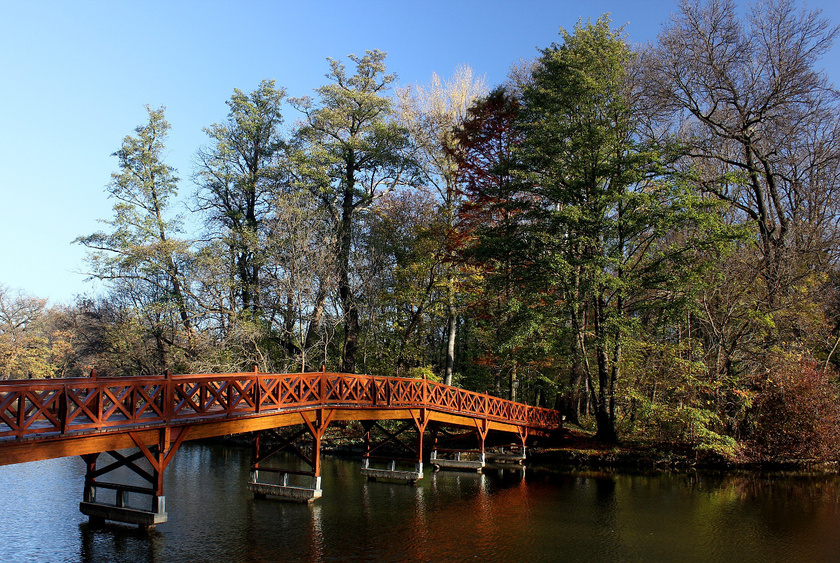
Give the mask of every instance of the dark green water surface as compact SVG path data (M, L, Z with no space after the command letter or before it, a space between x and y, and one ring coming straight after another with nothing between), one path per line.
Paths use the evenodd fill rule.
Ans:
M166 502L170 520L149 534L116 524L92 528L78 510L85 470L79 457L0 467L0 561L203 562L252 561L739 561L840 561L840 477L786 474L671 474L639 475L586 471L568 472L489 470L483 475L429 471L417 486L365 481L356 460L324 458L323 498L308 506L254 498L246 489L250 451L222 446L184 444L165 473Z

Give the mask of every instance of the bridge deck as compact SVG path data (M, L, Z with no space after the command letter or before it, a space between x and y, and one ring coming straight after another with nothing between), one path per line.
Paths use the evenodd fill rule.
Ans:
M330 419L336 421L400 419L409 420L421 413L431 421L470 428L480 422L485 429L516 433L545 432L560 428L562 418L557 411L530 406L425 380L322 372L294 374L253 373L115 378L84 378L53 380L0 381L0 465L130 448L141 442L150 446L158 443L161 429L171 429L195 439L274 428L314 421L319 412L330 411Z

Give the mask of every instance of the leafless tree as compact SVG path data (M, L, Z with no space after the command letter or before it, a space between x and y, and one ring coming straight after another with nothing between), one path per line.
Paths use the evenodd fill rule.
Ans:
M791 265L822 259L836 240L837 219L840 209L838 165L840 158L840 96L817 66L821 57L827 53L839 31L816 11L797 10L791 0L777 0L755 4L741 22L732 0L711 0L703 4L683 0L677 13L659 36L658 42L646 49L641 60L642 88L658 116L659 131L679 140L686 158L683 162L698 174L703 189L730 204L733 210L756 226L761 262L757 267L771 294L782 291L807 271Z

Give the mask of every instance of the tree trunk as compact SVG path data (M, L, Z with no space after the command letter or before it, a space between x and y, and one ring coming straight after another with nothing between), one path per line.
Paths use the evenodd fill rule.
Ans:
M617 437L613 418L610 414L610 406L612 402L611 391L612 391L610 362L605 344L606 337L604 323L606 312L606 303L602 294L595 299L595 309L594 313L595 331L597 341L596 352L598 368L598 381L599 385L596 415L596 422L597 426L596 439L608 443L616 443Z
M580 415L583 409L583 404L582 400L586 393L581 392L584 382L581 366L577 352L575 352L569 375L569 388L564 397L563 406L563 410L567 420L571 423L579 425Z
M353 200L355 183L355 163L351 152L346 165L345 188L342 207L342 216L338 240L339 250L338 254L339 262L339 297L344 315L344 343L342 353L342 360L341 371L345 373L354 373L358 346L359 318L358 311L352 293L349 274L352 239L352 217L354 210Z
M318 341L318 329L321 325L327 294L326 296L325 284L322 282L317 293L312 315L306 332L305 343L302 352L302 367L303 371L313 371L310 367L307 358L308 352L314 348Z
M454 370L455 349L457 325L457 318L455 311L454 304L450 302L448 309L448 336L447 343L446 362L444 378L445 385L452 385L452 381Z
M514 402L517 400L517 391L519 383L518 380L517 367L515 363L511 369L510 378L510 391L509 396L511 401Z

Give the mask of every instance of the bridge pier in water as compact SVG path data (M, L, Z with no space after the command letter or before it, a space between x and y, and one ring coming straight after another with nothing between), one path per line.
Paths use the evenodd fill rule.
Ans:
M496 446L489 451L486 456L489 463L500 464L512 464L520 466L524 466L526 459L526 443L528 436L528 432L527 428L520 428L518 432L519 442L505 445L500 445Z
M255 498L265 498L269 495L284 500L298 502L312 502L322 496L321 481L321 464L320 459L322 438L332 418L333 411L326 412L322 409L318 411L315 421L311 422L303 415L304 428L287 436L282 436L274 430L260 431L255 434L252 446L252 464L247 488L254 493ZM280 452L290 452L312 469L306 471L263 466L259 465ZM263 446L263 434L273 436L276 442L273 448L267 451ZM277 475L279 479L276 483L261 479L260 473ZM306 438L307 434L311 437L311 446L303 446L301 440ZM296 480L308 479L308 483L292 483L293 476Z
M458 471L473 471L481 473L486 464L485 453L485 443L489 429L486 420L479 420L474 420L476 428L457 434L450 432L442 425L436 424L432 426L433 446L430 455L430 463L436 470L447 469ZM476 449L467 449L463 447L464 443L469 441L474 437L478 445ZM459 442L462 447L440 447L446 442Z
M412 420L403 424L398 430L392 432L385 428L377 421L361 421L364 429L365 452L363 456L361 474L373 481L383 479L400 481L410 484L415 484L424 477L423 468L423 439L426 428L429 422L428 412L424 409L416 410L409 410ZM412 430L417 433L413 447L409 441L402 438L402 434ZM374 431L384 436L375 442L373 437ZM374 467L371 462L379 464L384 463L385 467ZM413 470L405 468L414 464ZM381 450L381 455L374 454Z
M163 483L163 472L188 433L187 427L176 429L167 428L160 430L158 444L149 448L133 434L129 434L139 450L129 455L124 455L117 451L104 452L114 460L110 463L97 468L101 453L85 454L81 456L86 465L86 469L83 500L80 504L80 511L88 517L91 524L100 524L107 520L122 523L135 524L144 529L152 529L157 525L167 521ZM139 486L97 480L102 477L121 467L125 467L145 480L149 486ZM113 503L107 502L98 493L99 489L111 490L115 492L115 499ZM146 498L145 507L139 507L129 499L138 495ZM148 463L149 469L140 464L141 459ZM176 435L173 442L173 430Z

